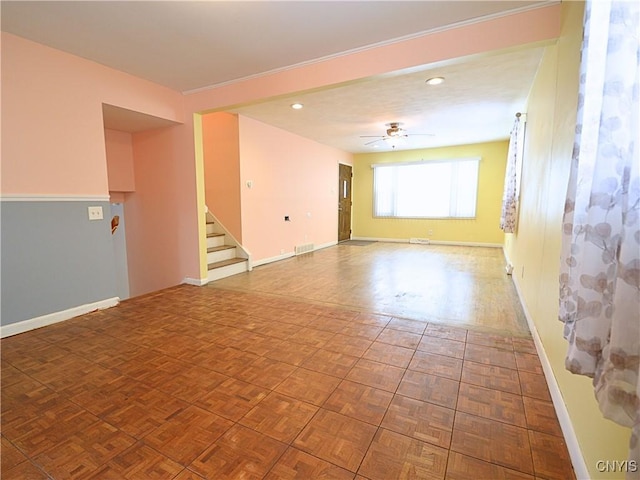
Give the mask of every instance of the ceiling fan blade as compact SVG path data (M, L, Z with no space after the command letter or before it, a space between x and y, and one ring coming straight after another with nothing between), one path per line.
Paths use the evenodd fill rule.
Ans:
M370 141L363 145L371 145L381 141L390 141L392 149L396 147L396 142L403 143L409 136L436 136L430 133L418 134L409 133L401 127L402 123L398 122L393 122L386 125L390 128L386 129L387 135L360 135L360 138L376 138L376 140Z

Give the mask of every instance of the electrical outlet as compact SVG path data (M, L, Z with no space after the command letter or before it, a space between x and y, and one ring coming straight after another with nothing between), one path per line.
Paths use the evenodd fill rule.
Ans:
M432 235L433 237L433 231L434 230L430 229L428 234L430 238Z
M103 218L103 208L100 206L94 206L92 207L88 207L88 214L89 220L102 220Z

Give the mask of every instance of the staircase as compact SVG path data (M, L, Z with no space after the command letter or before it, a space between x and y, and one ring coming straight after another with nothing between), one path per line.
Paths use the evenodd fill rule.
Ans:
M248 259L241 256L244 252L236 245L232 245L235 241L228 240L228 234L221 232L215 221L207 218L206 230L207 232L207 247L208 281L213 281L248 271L249 269L249 263Z

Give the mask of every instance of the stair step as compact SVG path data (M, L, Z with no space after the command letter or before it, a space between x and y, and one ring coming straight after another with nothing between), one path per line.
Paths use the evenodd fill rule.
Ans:
M207 252L207 263L213 263L226 260L235 258L237 250L235 246L231 246L222 244L208 245Z
M209 264L207 277L209 281L214 281L234 275L246 272L248 271L248 260L241 258L234 258Z
M234 259L229 259L221 261L208 264L208 270L212 270L218 268L224 267L230 265L236 264L237 263L246 262L246 259L242 258L232 258Z
M248 259L236 257L238 250L237 246L225 244L227 238L225 233L220 233L221 227L207 215L205 220L206 224L206 255L208 272L207 277L210 282L248 271L249 265Z
M209 253L227 250L229 249L233 249L237 248L234 246L226 245L222 245L220 246L216 246L207 248L207 253Z
M212 234L217 232L217 228L215 223L211 222L207 222L206 225L206 231L207 235Z
M226 237L224 234L210 234L212 235L207 235L206 243L207 249L224 246L225 245Z

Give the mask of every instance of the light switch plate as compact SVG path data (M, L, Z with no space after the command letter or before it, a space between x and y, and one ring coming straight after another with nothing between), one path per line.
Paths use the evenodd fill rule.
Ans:
M103 208L100 206L95 206L91 207L88 207L88 212L89 220L102 220L103 218Z

